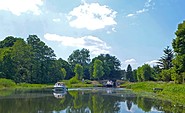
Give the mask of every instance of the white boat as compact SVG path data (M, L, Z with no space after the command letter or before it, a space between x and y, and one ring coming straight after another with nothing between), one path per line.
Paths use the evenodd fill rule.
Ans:
M114 85L113 81L107 81L106 86L107 87L113 87L113 83Z
M54 87L54 91L67 91L67 88L64 83L60 82L56 82L58 83L55 83Z

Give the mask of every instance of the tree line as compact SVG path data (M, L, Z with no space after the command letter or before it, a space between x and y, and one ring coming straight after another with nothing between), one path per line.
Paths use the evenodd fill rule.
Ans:
M133 71L130 63L125 71L120 69L121 65L120 61L116 57L109 54L101 54L94 58L90 60L90 51L84 48L80 50L81 49L74 50L68 58L67 61L61 58L57 59L53 49L45 44L38 36L34 35L29 35L26 41L22 38L19 38L11 36L6 37L4 40L0 41L0 78L4 78L13 80L17 83L23 83L21 82L30 83L53 83L64 79L69 80L69 79L73 82L84 79L95 80L111 79L112 80L120 79L125 80L132 82L153 81L175 81L175 83L184 83L185 75L185 21L179 24L176 33L175 31L176 37L172 42L173 50L168 46L163 50L164 54L158 61L156 66L151 67L150 65L146 64L143 65L134 70Z
M136 68L138 69L132 70L132 69L131 65L128 65L127 70L126 70L124 75L126 76L125 79L131 82L144 81L150 81L148 80L155 81L167 81L165 82L173 81L176 83L180 83L178 84L184 83L185 77L185 21L182 22L184 23L180 23L176 32L175 33L176 37L177 38L173 39L172 44L173 49L172 49L168 46L163 50L164 54L162 57L160 57L156 65L152 67L150 65L146 64L142 65L143 66Z
M91 60L90 57L90 51L84 48L80 50L78 49L73 51L72 53L66 61L61 58L57 59L53 49L49 47L42 41L41 41L39 37L35 35L29 35L26 41L22 38L19 38L11 36L6 37L4 40L0 41L0 78L4 78L13 80L17 83L23 83L21 82L30 83L53 83L61 80L68 79L78 79L76 80L89 79L93 80L96 79L121 79L120 68L121 64L119 60L114 56L109 55L111 54L101 54Z

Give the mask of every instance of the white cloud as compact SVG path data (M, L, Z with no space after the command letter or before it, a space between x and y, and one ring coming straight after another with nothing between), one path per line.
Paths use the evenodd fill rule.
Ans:
M118 32L115 30L117 29L113 27L111 30L106 30L108 31L105 33L110 34L113 32Z
M150 10L148 9L152 6L151 2L152 4L152 0L147 0L145 3L144 8L137 11L133 13L128 14L126 17L130 17L135 16L139 14L141 14L148 11ZM154 5L154 4L153 3L153 5Z
M43 1L41 0L0 0L0 10L10 11L11 12L15 15L20 16L22 13L31 12L35 15L40 15L41 13L41 9L40 11L39 6L42 6L43 5Z
M136 60L134 59L127 59L129 60L125 60L126 65L127 64L131 64L136 63Z
M144 9L136 11L136 15L137 14L143 13L148 11L148 9L145 9L144 7Z
M117 29L113 27L112 30L114 32L118 32L115 30Z
M116 11L114 11L107 6L105 5L102 6L98 3L93 3L89 4L84 2L83 4L73 9L68 15L69 23L71 27L80 28L85 28L89 30L94 30L101 29L107 26L112 26L117 24L118 23L114 20L116 17Z
M131 17L135 15L136 14L131 14L133 13L129 14L128 13L127 17Z
M157 62L160 62L157 60L151 60L153 61L149 61L144 64L148 64L152 67L157 65Z
M138 64L135 59L131 58L132 59L128 59L123 62L122 63L122 67L123 69L127 69L127 66L130 64L132 68L132 69L136 69Z
M62 20L59 18L54 18L53 21L56 22L60 22Z
M112 47L108 46L107 45L104 41L103 41L98 38L99 37L91 36L87 36L75 38L76 37L59 36L61 35L51 34L48 33L44 35L44 38L50 41L54 41L59 42L64 46L68 46L72 47L83 48L89 49L92 54L97 55L101 54L102 53L104 54L109 53L109 49Z

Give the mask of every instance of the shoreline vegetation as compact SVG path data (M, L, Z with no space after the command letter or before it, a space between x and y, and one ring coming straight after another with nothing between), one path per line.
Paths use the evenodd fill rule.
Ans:
M184 106L185 106L185 94L184 96L185 92L185 84L176 84L172 82L160 82L146 81L148 82L143 82L129 83L131 82L123 84L121 87L124 87L128 89L131 89L136 93L142 96L145 96L158 99L170 101L175 104L180 104ZM163 89L161 90L155 90L156 88L159 89Z
M144 82L137 82L133 83L129 82L123 82L119 87L133 90L133 92L139 95L144 96L150 98L165 100L173 102L175 104L180 104L184 106L185 104L185 98L184 94L185 90L185 84L176 84L172 82L157 82L148 81ZM0 79L0 88L1 92L3 89L31 89L48 88L52 88L53 86L53 84L33 84L23 83L17 84L13 81L8 79ZM61 82L64 82L67 86L69 88L88 87L103 87L103 86L100 82L96 81L85 80L84 82L79 82L72 84L67 80L65 80ZM154 88L158 88L163 90L156 90L155 92Z

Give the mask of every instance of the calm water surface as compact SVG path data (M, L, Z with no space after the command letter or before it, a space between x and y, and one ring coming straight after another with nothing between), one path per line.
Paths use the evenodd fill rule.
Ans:
M146 112L153 113L185 113L185 106L177 104L175 105L168 101L157 100L155 99L143 97L135 94L132 91L119 88L74 88L76 89L71 89L67 92L53 92L52 89L32 90L14 90L0 91L0 113L131 113L129 112L140 113Z

